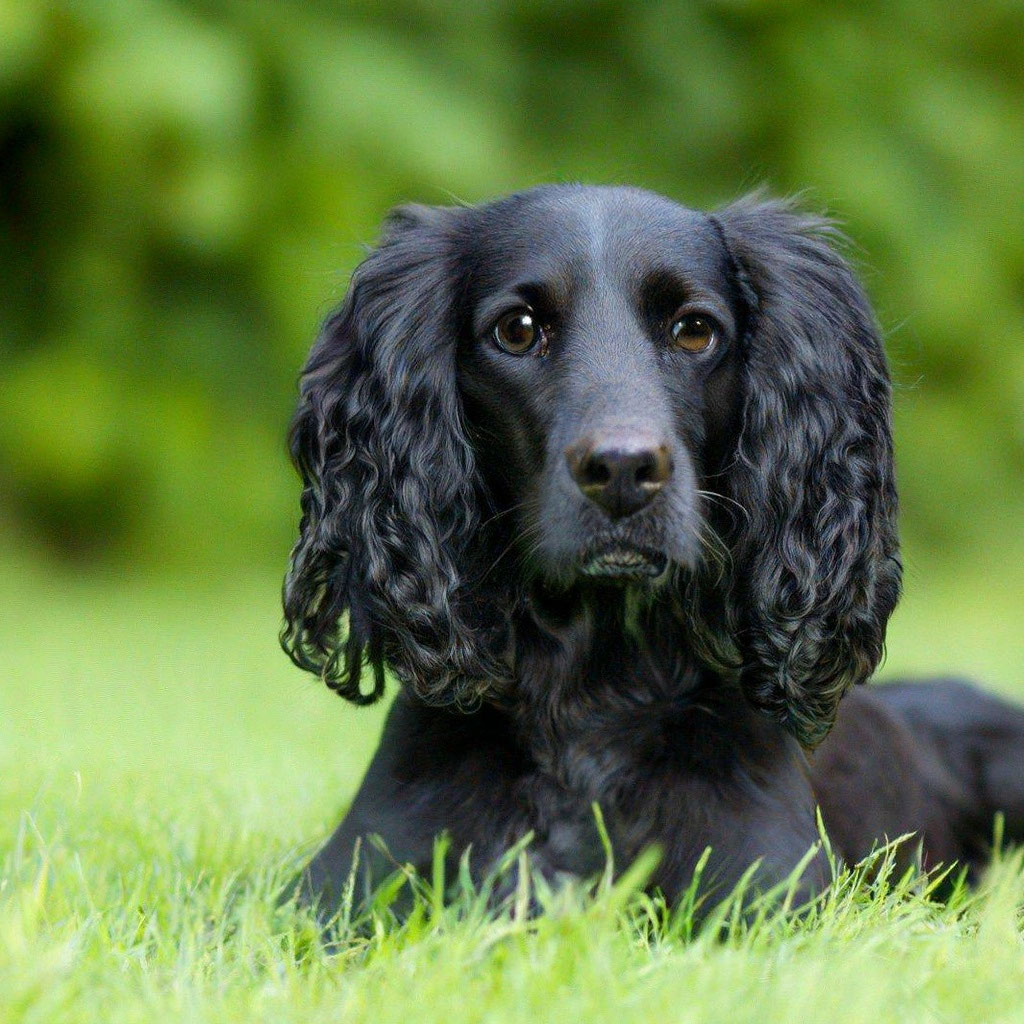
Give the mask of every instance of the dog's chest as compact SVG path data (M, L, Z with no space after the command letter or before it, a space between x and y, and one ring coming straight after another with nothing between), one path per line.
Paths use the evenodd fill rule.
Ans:
M589 724L589 728L563 732L543 750L525 787L528 796L530 825L536 836L535 848L543 865L557 872L587 877L604 868L606 854L598 820L599 814L617 860L634 857L645 847L654 844L664 847L672 832L682 775L692 772L686 752L675 737L664 729L664 719L651 714Z

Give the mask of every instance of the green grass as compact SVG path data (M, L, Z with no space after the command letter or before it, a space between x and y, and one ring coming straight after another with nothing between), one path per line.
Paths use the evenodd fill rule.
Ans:
M174 584L108 577L77 579L7 562L0 589L0 1022L120 1021L614 1021L872 1021L1024 1020L1024 873L1013 855L995 866L980 889L944 907L930 899L920 878L873 886L847 875L816 911L801 919L771 914L693 935L689 920L633 893L629 883L552 896L542 918L486 914L470 893L444 909L424 882L418 912L398 926L385 915L344 933L333 956L325 952L309 919L274 902L275 891L338 819L377 740L382 711L349 709L287 663L276 647L277 580L255 578ZM910 597L892 625L889 670L975 667L1002 692L1024 694L1024 645L1019 620L1023 589L994 562L946 581L911 574Z

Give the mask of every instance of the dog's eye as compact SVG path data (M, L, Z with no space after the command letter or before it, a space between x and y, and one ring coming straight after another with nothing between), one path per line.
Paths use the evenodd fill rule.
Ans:
M672 338L675 345L690 352L699 353L709 350L717 341L717 334L714 324L710 318L697 314L686 314L678 319L672 324L671 331Z
M526 354L538 344L543 342L543 329L530 310L520 310L504 315L495 325L493 336L496 343L503 351L516 355Z

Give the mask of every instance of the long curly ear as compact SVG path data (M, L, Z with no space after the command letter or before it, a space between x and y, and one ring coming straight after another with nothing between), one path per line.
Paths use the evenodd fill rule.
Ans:
M734 460L725 470L725 490L742 507L733 541L734 573L727 601L731 633L742 663L741 683L750 702L786 725L808 748L817 744L830 730L841 698L851 684L863 682L881 659L887 621L899 597L901 574L896 523L897 501L892 456L889 376L878 329L865 295L848 266L833 247L839 235L828 222L797 212L788 204L750 198L714 215L748 306L744 345L745 405Z
M290 434L291 455L304 483L300 532L284 587L282 645L298 666L319 674L330 687L356 703L370 703L383 693L385 663L425 698L436 702L469 701L502 677L492 652L501 648L472 590L470 544L481 517L473 453L465 435L455 376L456 326L452 305L453 267L445 229L458 211L409 206L392 213L379 244L354 273L344 304L326 323L310 355L300 381L300 400ZM359 686L364 662L372 668L372 687L365 691Z

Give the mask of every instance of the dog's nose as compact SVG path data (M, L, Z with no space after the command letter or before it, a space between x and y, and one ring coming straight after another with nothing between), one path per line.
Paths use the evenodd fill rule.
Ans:
M633 514L648 504L669 479L672 472L672 461L667 445L651 443L648 439L612 440L596 443L586 440L569 448L566 453L571 474L582 492L615 519Z

